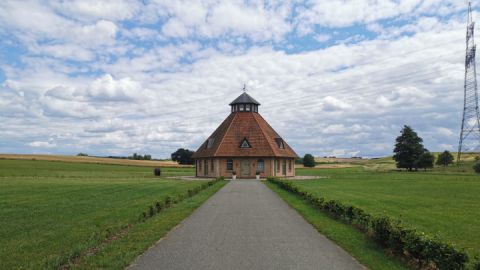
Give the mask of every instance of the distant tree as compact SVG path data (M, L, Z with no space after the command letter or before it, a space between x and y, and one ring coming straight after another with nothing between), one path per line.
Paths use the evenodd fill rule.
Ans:
M427 168L433 168L435 158L433 154L432 154L427 150L425 150L425 152L419 156L419 157L416 163L416 168L423 168L426 172Z
M88 156L88 154L86 153L78 153L77 156Z
M192 156L194 153L194 152L187 149L179 148L178 150L171 154L171 158L172 160L184 165L189 164L193 164L193 161Z
M310 154L305 154L303 158L303 165L306 167L315 167L315 161L314 157Z
M405 168L412 172L413 168L417 169L416 164L421 154L422 155L425 151L424 147L422 143L423 141L411 127L405 125L401 131L401 135L396 138L396 142L394 150L394 154L393 158L396 162L397 168Z
M477 162L473 167L473 168L476 173L480 173L480 162Z
M151 158L152 160L151 155L149 155L145 154L144 156L144 160L151 160Z
M303 158L302 158L299 157L295 159L295 164L303 164Z
M445 150L443 153L439 154L436 163L436 165L447 167L449 164L453 164L454 158L454 157L449 151Z

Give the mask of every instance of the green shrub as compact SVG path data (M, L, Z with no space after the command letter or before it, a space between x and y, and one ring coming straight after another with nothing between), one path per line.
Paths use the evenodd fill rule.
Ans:
M154 207L152 206L153 205L149 206L149 217L152 217L155 213Z
M165 199L165 205L166 207L170 207L170 206L172 203L172 198L169 196L168 195Z
M477 162L473 167L473 168L476 173L480 173L480 162Z
M477 260L474 265L473 269L476 270L480 270L480 259L477 259Z
M160 213L163 208L163 204L159 202L157 202L156 201L155 206L157 213L158 213L159 211Z

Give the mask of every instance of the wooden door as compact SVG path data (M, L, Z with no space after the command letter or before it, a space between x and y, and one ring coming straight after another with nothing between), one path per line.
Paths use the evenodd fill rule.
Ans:
M242 160L241 163L241 176L250 176L250 164L249 160Z

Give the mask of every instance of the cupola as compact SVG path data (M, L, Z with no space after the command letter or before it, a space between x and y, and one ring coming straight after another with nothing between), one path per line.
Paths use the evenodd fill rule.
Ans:
M258 102L253 98L245 92L242 93L242 94L229 104L231 107L231 112L253 112L258 113L258 106L261 104Z

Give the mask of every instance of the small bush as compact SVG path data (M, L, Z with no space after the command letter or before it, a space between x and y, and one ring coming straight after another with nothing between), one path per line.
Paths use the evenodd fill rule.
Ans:
M478 259L475 263L473 269L476 270L480 270L480 259Z
M157 202L156 201L155 206L157 213L158 213L159 211L160 213L163 208L163 204L159 202Z
M172 203L172 198L169 196L168 195L165 199L165 205L166 207L170 207L170 206Z
M473 168L476 173L480 173L480 162L477 162L473 167Z
M154 207L153 206L149 206L149 217L150 217L154 216L155 212Z

